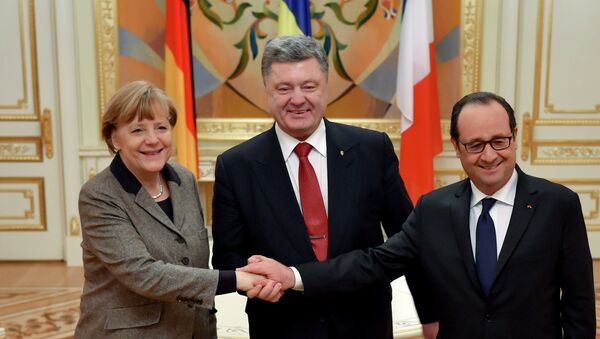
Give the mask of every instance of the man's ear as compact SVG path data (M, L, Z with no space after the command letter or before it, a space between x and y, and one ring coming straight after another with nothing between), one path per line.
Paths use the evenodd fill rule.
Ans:
M453 146L455 153L456 157L459 158L459 146L458 141L453 138L451 138L451 142Z
M515 146L515 150L518 149L518 144L516 140L517 140L517 134L518 130L516 127L513 132L513 139L514 139L513 141Z

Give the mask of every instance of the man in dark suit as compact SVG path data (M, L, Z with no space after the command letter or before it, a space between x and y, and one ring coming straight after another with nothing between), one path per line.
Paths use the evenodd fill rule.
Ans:
M213 267L221 269L232 269L244 266L251 255L260 254L274 258L288 265L296 265L334 257L353 250L377 246L383 242L382 225L388 237L397 233L413 208L398 172L398 161L391 142L386 134L331 122L323 118L327 104L326 92L328 63L324 48L309 36L277 37L266 45L262 63L262 71L270 112L276 120L273 128L225 152L217 158L213 206ZM308 299L299 291L286 292L277 304L255 299L248 301L246 308L251 338L313 338L377 338L392 338L391 289L388 282L376 282L357 289L346 295ZM419 280L416 271L409 285L417 289L424 284L414 283Z
M310 263L296 266L303 282L304 294L307 299L333 294L344 293L378 282L394 279L411 267L421 267L430 286L439 321L439 338L482 338L499 339L564 338L591 339L595 337L595 314L592 263L583 216L577 194L560 185L525 174L516 164L516 123L513 110L503 98L491 93L478 92L465 96L454 106L451 121L451 141L469 179L444 187L422 197L400 232L378 247L341 256L321 264ZM298 284L290 270L270 259L258 256L250 259L255 263L243 270L266 273L282 282L284 290Z

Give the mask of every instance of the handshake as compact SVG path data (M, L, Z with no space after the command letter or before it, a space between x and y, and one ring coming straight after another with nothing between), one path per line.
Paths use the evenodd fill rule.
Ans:
M296 283L295 275L291 268L284 265L273 259L258 255L254 255L248 259L248 264L236 270L236 286L238 290L245 291L248 298L257 298L272 302L277 302L282 297L284 292L289 289L294 287Z

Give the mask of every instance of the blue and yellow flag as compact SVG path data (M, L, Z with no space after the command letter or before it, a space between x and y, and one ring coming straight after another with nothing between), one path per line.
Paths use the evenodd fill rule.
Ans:
M291 35L302 35L311 36L311 22L309 6L309 0L280 0L279 18L278 25L278 36Z

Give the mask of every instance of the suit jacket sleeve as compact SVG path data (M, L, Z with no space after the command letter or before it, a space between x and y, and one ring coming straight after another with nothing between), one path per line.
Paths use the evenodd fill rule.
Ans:
M246 238L246 227L234 194L234 189L231 185L228 179L228 174L222 156L218 156L216 163L213 205L213 256L212 261L213 267L220 269L233 269L247 265L247 258L252 255L247 247L248 242Z
M563 231L563 240L561 260L559 264L562 294L561 299L561 313L565 338L595 338L596 327L595 306L595 296L594 291L592 262L585 225L578 196L573 192L568 206L564 206L568 212Z
M392 142L386 134L382 133L383 139L384 164L383 166L385 182L382 186L385 191L384 207L381 219L382 225L388 238L401 231L403 223L404 223L413 209L413 206L399 172L399 166L398 159L393 148Z
M305 297L320 297L339 294L350 293L358 289L367 287L372 284L384 282L388 283L406 273L415 263L418 256L416 242L417 232L415 211L413 211L406 222L403 231L396 234L390 238L382 245L364 250L356 250L323 262L310 262L296 266L302 278Z
M386 195L385 206L382 217L382 223L388 238L401 231L404 226L402 226L413 209L412 203L401 178L399 174L399 166L398 159L393 148L391 141L384 133L385 139L384 145L385 157L385 183L383 186ZM436 321L438 317L435 311L435 302L432 298L433 294L430 289L421 266L417 265L413 265L410 269L405 272L408 285L412 295L418 315L422 323L428 323ZM416 228L418 223L414 223Z
M83 246L91 251L103 264L119 282L137 294L153 299L171 302L193 300L203 300L201 307L212 309L214 297L218 281L218 271L182 266L169 263L153 258L149 252L142 238L135 228L127 214L120 205L120 200L105 189L103 184L93 186L85 185L82 189L79 199L79 209L83 227Z

